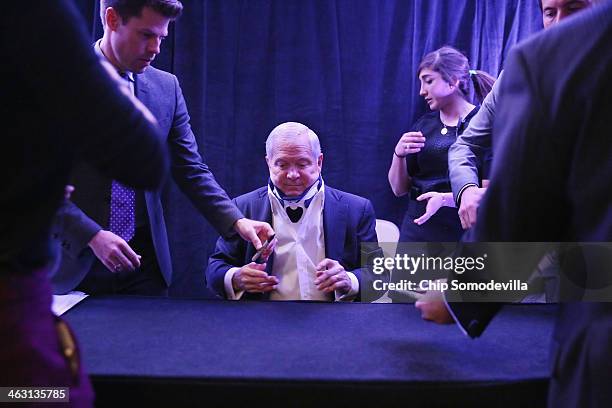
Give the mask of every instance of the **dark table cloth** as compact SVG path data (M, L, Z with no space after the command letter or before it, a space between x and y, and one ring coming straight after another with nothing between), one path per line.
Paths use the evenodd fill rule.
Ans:
M507 305L479 340L468 339L455 325L441 326L424 322L412 304L363 304L296 302L239 302L185 299L130 297L102 297L87 299L65 315L80 340L84 366L92 377L100 406L124 402L143 403L149 405L243 405L259 401L264 406L327 405L466 406L538 406L545 404L548 369L548 351L555 311L551 305Z

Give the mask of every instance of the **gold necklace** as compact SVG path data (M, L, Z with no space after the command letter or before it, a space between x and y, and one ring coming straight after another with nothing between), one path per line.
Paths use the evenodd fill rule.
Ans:
M442 123L443 127L440 131L440 132L442 135L446 135L448 133L448 129L445 123L442 121L441 112L440 113L440 122Z

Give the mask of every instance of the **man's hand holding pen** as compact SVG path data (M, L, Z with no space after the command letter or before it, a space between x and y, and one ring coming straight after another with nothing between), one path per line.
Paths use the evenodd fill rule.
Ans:
M266 267L266 263L269 257L273 253L277 240L272 234L262 245L252 258L252 262L244 266L233 275L232 280L232 284L234 291L244 291L252 293L262 293L269 292L276 289L279 282L278 278L270 275L265 271Z

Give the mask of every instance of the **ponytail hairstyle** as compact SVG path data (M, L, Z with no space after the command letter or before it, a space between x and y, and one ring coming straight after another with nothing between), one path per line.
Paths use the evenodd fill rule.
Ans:
M479 104L483 102L484 99L488 94L491 90L496 80L495 78L486 72L481 70L470 70L469 72L474 91L474 95Z
M448 46L444 46L432 52L425 56L419 65L417 72L418 77L423 69L429 69L440 74L445 81L451 84L457 83L458 90L462 97L468 101L480 104L492 88L496 79L484 71L478 70L470 70L468 58L455 48Z

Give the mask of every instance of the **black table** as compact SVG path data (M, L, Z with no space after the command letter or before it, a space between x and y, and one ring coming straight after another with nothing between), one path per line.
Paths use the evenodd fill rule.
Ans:
M186 299L131 297L87 298L65 315L80 340L85 368L90 373L100 406L133 403L164 406L191 405L197 406L244 405L259 401L261 406L363 406L545 406L548 367L548 349L555 311L551 305L509 305L496 317L481 339L470 340L454 325L442 326L423 322L412 304L356 304L301 302L238 302Z

